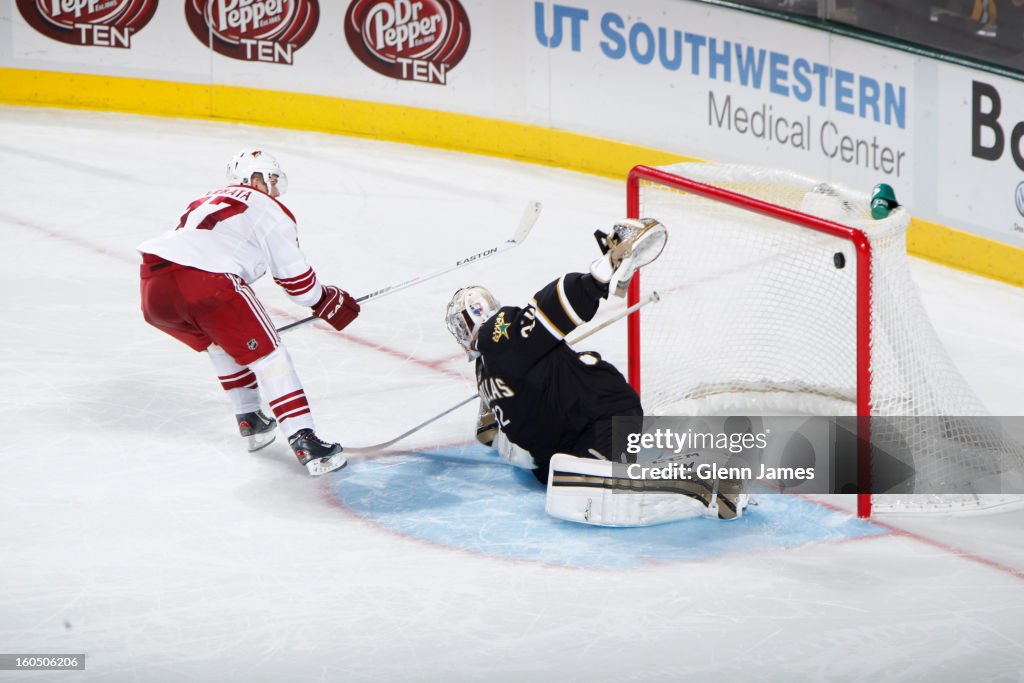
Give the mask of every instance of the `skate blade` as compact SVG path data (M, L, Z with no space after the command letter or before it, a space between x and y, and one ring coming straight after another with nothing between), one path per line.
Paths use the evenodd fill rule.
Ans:
M247 436L247 446L249 453L254 452L266 447L276 439L276 435L273 431L264 433Z
M347 465L347 460L341 452L335 455L311 461L305 465L306 468L310 475L315 477L323 475L342 468Z

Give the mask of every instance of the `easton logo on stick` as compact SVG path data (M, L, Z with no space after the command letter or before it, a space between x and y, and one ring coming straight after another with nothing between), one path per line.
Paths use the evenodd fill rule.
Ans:
M489 256L495 253L497 253L498 249L496 246L485 251L468 257L457 261L456 264L458 266Z
M31 27L49 38L72 45L130 48L132 36L139 31L152 19L157 7L157 0L17 0L16 4L22 16Z
M319 21L318 0L185 0L186 21L196 38L219 54L239 60L293 65L295 52L307 43L316 29Z
M458 0L356 0L349 6L345 19L345 35L351 50L365 65L377 72L391 78L444 85L447 81L448 72L458 64L467 52L470 40L470 25L466 12Z

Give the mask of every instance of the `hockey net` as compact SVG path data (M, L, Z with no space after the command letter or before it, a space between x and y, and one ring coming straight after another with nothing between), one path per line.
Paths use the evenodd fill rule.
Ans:
M995 429L981 428L968 420L946 420L939 435L932 420L913 421L916 416L985 416L986 409L954 366L930 322L911 278L904 237L911 216L901 207L880 221L871 218L869 194L784 171L746 166L688 163L659 168L636 167L628 179L628 215L657 217L671 234L666 251L655 265L642 271L643 290L662 293L662 302L629 321L629 375L650 415L865 415L906 417L896 438L906 441L914 458L915 482L906 494L859 495L858 509L861 516L884 511L931 512L979 510L1024 504L1024 497L965 492L938 496L921 493L979 468L994 477L1024 465L1024 448ZM632 283L630 301L638 299L639 285Z

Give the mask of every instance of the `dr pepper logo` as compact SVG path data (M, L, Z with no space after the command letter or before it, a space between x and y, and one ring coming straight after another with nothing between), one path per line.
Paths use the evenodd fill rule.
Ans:
M468 50L470 39L470 27L466 12L458 0L354 0L348 9L345 19L345 32L347 41L354 54L368 67L390 78L440 84L445 84L448 72L458 64Z
M17 7L28 24L49 38L72 45L129 48L132 36L146 25L152 18L157 8L157 0L17 0Z
M319 19L319 8L317 0L186 0L185 13L189 27L200 41L222 55L241 60L287 64L293 64L294 52L306 44L316 29Z

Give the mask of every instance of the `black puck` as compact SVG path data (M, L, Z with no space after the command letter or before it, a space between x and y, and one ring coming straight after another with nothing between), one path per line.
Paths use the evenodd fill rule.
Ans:
M834 265L836 269L844 269L846 262L845 256L843 252L835 252L833 258Z

